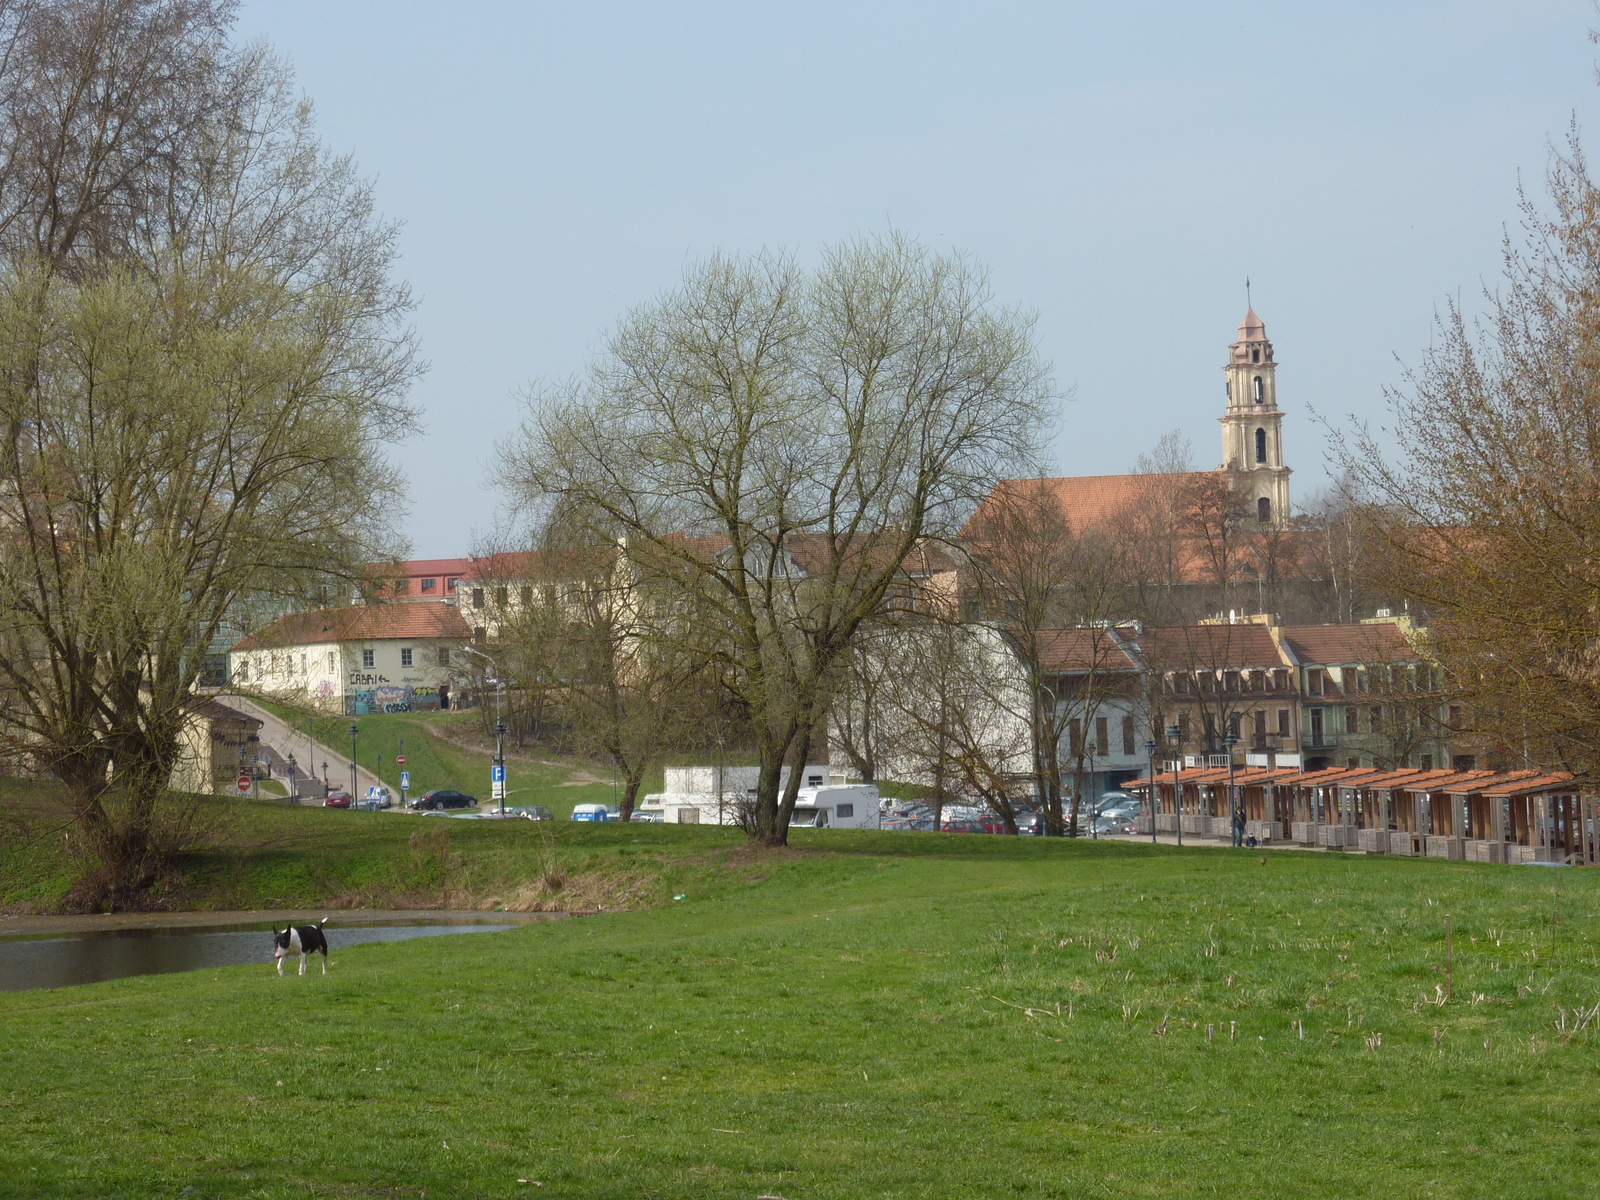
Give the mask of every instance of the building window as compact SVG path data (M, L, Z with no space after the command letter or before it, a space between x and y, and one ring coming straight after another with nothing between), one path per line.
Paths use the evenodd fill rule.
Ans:
M1257 502L1257 510L1258 522L1264 524L1270 523L1272 519L1271 500L1266 497L1260 497Z
M1382 705L1376 705L1371 707L1370 712L1370 731L1374 734L1381 734L1384 728L1383 713Z
M1421 769L1425 771L1431 771L1433 768L1433 755L1421 755Z
M1121 718L1122 752L1124 756L1132 756L1136 754L1136 730L1134 720L1131 716L1125 715Z
M369 670L375 667L375 651L371 649L362 649L362 668Z
M1254 401L1257 404L1264 404L1264 385L1262 377L1256 376L1253 381ZM1256 361L1259 361L1259 352L1258 350Z
M429 579L422 579L420 583L420 590L425 593L437 591L437 579L427 578Z
M1322 709L1318 708L1310 710L1310 728L1311 744L1316 745L1322 745L1324 740L1324 715Z
M236 676L239 683L249 682L249 664L248 660L241 659L237 667Z
M1254 347L1251 352L1251 361L1255 363L1260 363L1260 351L1259 347ZM1259 376L1256 381L1258 388L1260 383Z
M523 586L520 590L520 598L521 604L526 607L532 604L532 590L531 586Z
M1267 462L1267 438L1264 428L1258 428L1255 432L1254 438L1255 448L1255 461L1263 464Z
M1098 717L1095 720L1095 754L1103 757L1109 755L1108 718Z
M459 582L458 578L451 577L447 581L447 586L446 590L451 593L455 593Z
M1354 757L1347 759L1347 767L1351 769L1358 769L1361 765L1361 759Z
M1069 753L1075 757L1082 753L1083 729L1081 720L1075 718L1070 721L1069 734Z
M1229 718L1228 725L1229 733L1236 742L1241 738L1241 717L1238 715L1234 715Z
M1188 695L1190 692L1190 677L1186 674L1178 674L1174 676L1173 683L1174 693L1180 695Z
M503 586L495 588L496 604L502 609L506 609L508 601L508 589Z
M484 589L480 588L473 588L471 591L471 603L473 608L480 609L484 607Z
M402 648L400 652L401 658L401 666L405 668L413 667L413 652L412 648Z
M1474 770L1476 761L1475 756L1471 755L1456 755L1452 762L1452 769L1459 771L1470 771Z
M1226 670L1224 673L1224 686L1226 692L1233 693L1238 693L1241 689L1241 673L1233 670Z
M395 581L394 588L396 594L401 595L408 594L410 589L410 581L406 579L400 579Z
M837 818L842 819L853 818L853 804L840 804L836 806L835 813Z
M483 644L486 640L486 627L474 627L473 638L476 643Z
M1319 669L1308 669L1307 674L1307 692L1312 695L1324 695L1323 671Z
M1345 733L1350 734L1354 734L1358 733L1358 709L1354 707L1347 707L1344 712Z
M442 667L449 667L451 653L448 647L440 647L438 651L438 665Z
M1287 736L1290 734L1290 710L1286 708L1281 708L1277 710L1277 731L1280 736Z
M1266 734L1266 725L1267 715L1265 711L1259 710L1253 714L1253 735L1258 742L1264 741Z
M1460 706L1453 705L1448 707L1448 719L1450 726L1457 728L1461 727L1463 711Z
M308 673L308 656L303 652L299 657L299 673L303 676Z

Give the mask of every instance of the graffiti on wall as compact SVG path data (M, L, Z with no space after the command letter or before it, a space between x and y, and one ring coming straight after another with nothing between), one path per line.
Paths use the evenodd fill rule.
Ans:
M441 706L440 688L431 685L407 686L386 685L357 690L350 703L349 715L361 715L438 710Z

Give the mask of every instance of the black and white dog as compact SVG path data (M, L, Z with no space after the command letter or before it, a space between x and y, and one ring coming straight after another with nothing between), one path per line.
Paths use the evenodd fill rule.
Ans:
M315 925L296 927L291 926L280 932L274 931L275 954L278 974L282 977L284 961L288 956L298 954L300 958L299 975L305 975L307 966L307 956L320 951L323 957L322 973L327 974L327 963L328 945L321 926L325 924L327 917Z

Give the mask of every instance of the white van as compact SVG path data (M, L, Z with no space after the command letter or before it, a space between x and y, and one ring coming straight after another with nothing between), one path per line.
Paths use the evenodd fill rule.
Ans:
M791 828L880 828L879 791L873 784L854 784L800 788L790 824Z

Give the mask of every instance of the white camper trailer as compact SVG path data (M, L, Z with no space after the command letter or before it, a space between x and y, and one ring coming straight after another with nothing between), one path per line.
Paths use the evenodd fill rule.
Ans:
M653 811L660 810L667 823L734 824L753 797L759 771L754 767L691 767L665 769L666 790L643 797L643 806ZM878 828L878 791L874 785L845 785L845 776L833 772L827 764L809 764L804 768L803 785L798 794L794 826L858 828ZM788 781L789 768L785 766L780 771L780 786Z
M880 828L879 789L873 784L857 784L800 788L790 824L792 828Z

